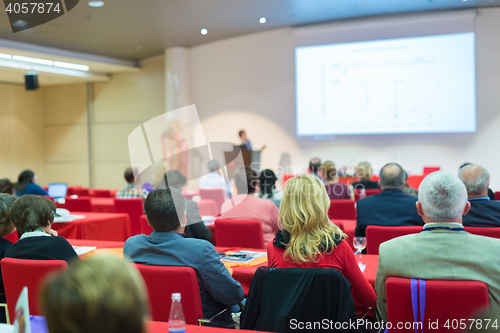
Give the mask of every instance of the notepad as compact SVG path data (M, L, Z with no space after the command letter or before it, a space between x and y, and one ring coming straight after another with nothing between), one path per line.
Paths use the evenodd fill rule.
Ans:
M55 217L53 222L62 223L67 222L71 222L77 219L80 219L85 218L85 215L68 215L66 216L57 216Z
M94 246L73 246L73 248L77 254L79 256L87 253L96 249L98 248Z
M221 261L233 262L241 264L248 264L252 262L253 260L267 256L267 253L265 252L247 251L244 250L240 251L229 253L221 257Z

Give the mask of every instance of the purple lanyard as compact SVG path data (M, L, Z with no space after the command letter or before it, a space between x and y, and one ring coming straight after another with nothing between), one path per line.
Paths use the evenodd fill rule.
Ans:
M426 292L426 281L421 279L411 279L411 292L412 306L414 319L414 323L418 323L418 308L420 302L420 321L422 324L421 329L422 333L423 333L424 320L425 314ZM417 328L419 327L415 325L415 332L418 333Z

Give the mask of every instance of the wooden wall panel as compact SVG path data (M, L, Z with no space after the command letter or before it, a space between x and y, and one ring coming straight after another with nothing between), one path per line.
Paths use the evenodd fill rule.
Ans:
M53 86L42 88L41 91L43 94L44 106L45 124L73 124L77 123L82 124L87 124L87 93L86 84L72 84L74 85Z
M87 187L89 183L89 167L88 162L63 162L47 161L46 164L46 178L50 180L49 183L61 182L66 183L70 186L82 186Z

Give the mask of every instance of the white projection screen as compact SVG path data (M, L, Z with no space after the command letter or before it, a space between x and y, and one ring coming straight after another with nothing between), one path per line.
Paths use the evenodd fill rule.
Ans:
M433 133L472 133L476 131L475 54L474 32L458 33L346 43L297 47L295 51L297 135L303 137L329 135L394 134Z

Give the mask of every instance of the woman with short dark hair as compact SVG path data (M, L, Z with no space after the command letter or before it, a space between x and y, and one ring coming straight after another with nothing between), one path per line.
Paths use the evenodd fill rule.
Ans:
M14 185L9 179L5 178L4 179L0 179L0 193L4 193L13 196L11 195L15 195L15 187Z
M25 170L18 175L18 181L16 185L16 192L17 196L21 196L30 194L41 195L48 195L48 192L35 183L37 178L35 174L32 170Z
M260 172L259 178L260 192L258 196L261 198L266 199L272 200L279 209L281 202L283 196L283 192L276 190L276 183L277 179L278 179L273 170L269 169L265 169Z
M12 245L5 253L5 257L36 260L62 260L69 261L74 258L78 257L72 246L63 237L53 236L57 234L51 229L51 225L54 219L56 208L54 202L42 196L30 195L26 195L17 199L12 206L10 218L20 235L19 241Z

